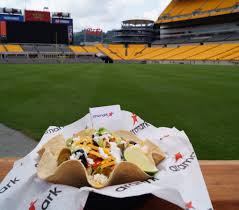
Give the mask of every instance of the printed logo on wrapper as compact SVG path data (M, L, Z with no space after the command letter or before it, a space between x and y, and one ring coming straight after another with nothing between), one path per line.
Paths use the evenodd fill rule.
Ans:
M133 125L134 125L138 122L137 115L133 113L132 112L132 116L131 116L133 121Z
M175 154L175 159L177 163L179 161L177 160L183 159L183 155L179 152Z
M62 127L54 127L56 128L51 128L46 131L45 134L49 134L57 132L62 129L64 128Z
M49 206L56 196L57 197L62 191L58 189L56 188L58 187L54 187L53 191L51 188L49 191L49 193L42 203L41 206L41 210L45 210L48 209ZM30 206L28 210L36 210L35 203L36 205L37 200L36 200L32 202L31 201Z
M185 204L185 206L186 210L188 210L195 209L192 204L192 201L189 201L189 202Z
M175 172L181 171L187 169L195 159L196 157L195 152L192 152L190 156L188 158L184 159L184 156L179 152L177 153L176 153L174 158L176 162L176 165L169 166L169 170Z
M118 192L122 192L134 186L139 185L145 183L146 183L150 184L159 180L159 179L155 177L152 177L150 178L145 181L138 181L130 183L129 183L122 185L121 186L116 188L115 191Z
M112 106L98 107L94 108L90 108L90 113L92 124L92 125L94 128L101 127L107 127L107 122L108 124L112 122L113 121L117 122L116 121L120 120L121 116L121 109L119 105L114 105Z
M136 135L139 131L141 131L150 126L150 124L146 122L144 122L140 124L134 128L129 132L131 132Z
M92 119L96 118L100 118L107 117L109 118L113 116L114 112L108 112L110 113L105 113L91 116L94 118Z
M30 203L30 205L29 210L36 210L35 203L38 201L36 200Z
M17 184L20 180L20 178L19 180L16 176L15 178L10 180L7 185L6 185L2 188L0 190L0 194L1 194L7 191Z

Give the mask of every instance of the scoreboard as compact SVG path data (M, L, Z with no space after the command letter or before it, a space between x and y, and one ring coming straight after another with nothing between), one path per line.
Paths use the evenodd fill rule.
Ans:
M44 43L53 44L57 43L60 44L69 44L68 37L68 29L67 25L61 24L55 24L44 22L7 22L6 30L7 36L7 42L18 43Z

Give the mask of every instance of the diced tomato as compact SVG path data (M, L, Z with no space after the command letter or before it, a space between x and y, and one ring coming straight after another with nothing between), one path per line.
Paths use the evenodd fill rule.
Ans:
M93 169L95 169L101 164L102 160L103 159L97 158L94 162L94 164L92 166Z

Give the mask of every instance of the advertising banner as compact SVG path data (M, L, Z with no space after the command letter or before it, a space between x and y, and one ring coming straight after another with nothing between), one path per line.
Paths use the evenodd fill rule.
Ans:
M55 24L62 24L73 25L73 19L69 19L57 18L52 18L52 23Z
M102 33L103 32L102 29L98 28L99 29L87 28L86 30L86 34L89 35L100 36Z
M0 21L0 37L6 37L7 34L6 29L6 21Z
M52 24L64 24L68 26L68 42L70 45L73 41L73 19L56 18L55 18L52 18Z
M51 18L50 16L50 12L42 11L37 11L25 10L25 21L28 22L50 22Z
M74 26L70 25L68 27L68 43L71 44L73 43L73 27Z
M0 14L0 21L16 21L23 22L24 21L24 17L21 15L16 15L4 14Z

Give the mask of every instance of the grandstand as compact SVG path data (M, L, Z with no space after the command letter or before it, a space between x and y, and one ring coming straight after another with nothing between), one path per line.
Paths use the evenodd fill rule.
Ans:
M238 18L239 0L172 0L168 6L159 17L155 23L149 20L135 19L123 21L121 29L114 30L113 41L109 44L75 45L70 42L63 44L54 39L49 43L41 43L42 40L32 43L12 43L5 40L0 46L0 63L32 63L36 62L45 63L50 62L54 63L101 62L111 63L116 62L161 63L208 63L239 64L239 22ZM54 24L61 24L62 20L68 22L72 28L72 20L69 13L66 19L58 19L55 13L54 20ZM51 27L50 23L35 23L41 25L47 24L47 27ZM23 21L21 15L19 20Z
M239 1L235 0L192 0L194 1L186 0L173 0L158 19L156 23L163 23L180 21L206 17L210 16L214 16L228 14L235 13L239 11Z
M239 1L233 0L172 0L168 6L159 17L155 23L154 28L154 37L150 43L145 43L142 45L130 44L122 42L125 45L114 43L114 46L111 45L105 46L104 53L113 60L117 61L123 61L156 62L165 63L169 62L182 63L230 63L237 64L239 60L238 56L239 44L239 23L238 19L239 9Z

